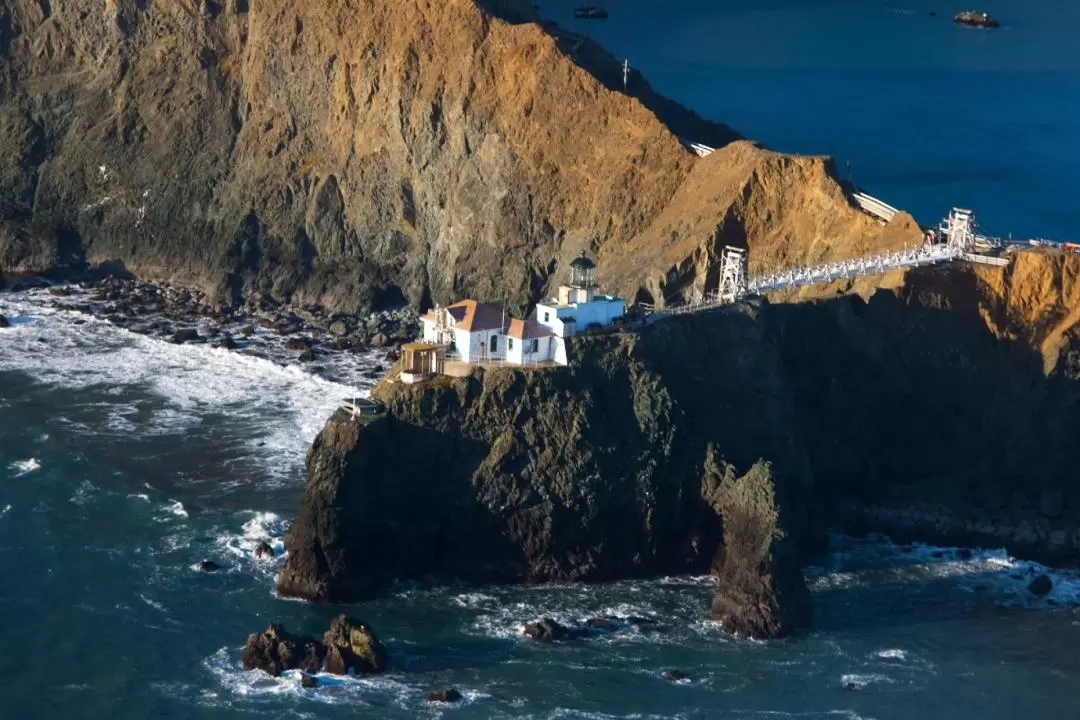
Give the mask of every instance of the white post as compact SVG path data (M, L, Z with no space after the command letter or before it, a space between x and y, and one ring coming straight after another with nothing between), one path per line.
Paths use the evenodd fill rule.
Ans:
M721 275L719 289L719 297L722 302L729 303L737 301L747 293L747 270L745 260L745 250L729 246L725 246L721 255Z

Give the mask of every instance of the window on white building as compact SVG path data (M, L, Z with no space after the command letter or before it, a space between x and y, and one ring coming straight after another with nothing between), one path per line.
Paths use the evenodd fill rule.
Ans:
M550 317L550 313L546 311L545 311L543 316L543 320L545 323L549 322Z
M508 338L508 350L512 351L514 346L513 345L513 338Z
M498 335L492 335L490 339L490 353L496 353L498 349Z
M538 352L539 348L539 343L538 339L533 338L531 342L531 347L530 352L534 353Z

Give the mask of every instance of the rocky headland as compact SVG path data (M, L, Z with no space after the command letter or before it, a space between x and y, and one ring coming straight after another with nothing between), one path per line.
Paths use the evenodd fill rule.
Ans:
M1080 415L1080 256L1023 251L1005 268L958 266L910 271L896 289L793 304L753 302L706 314L676 317L638 330L575 338L571 368L549 370L477 369L468 377L408 386L387 378L372 392L389 410L382 418L361 425L340 414L332 417L309 451L307 493L285 543L289 552L277 588L285 595L335 602L368 598L395 579L437 575L492 582L597 581L711 569L719 581L712 614L727 630L753 636L779 636L809 621L809 600L799 565L824 549L827 529L888 532L907 539L1005 547L1021 556L1067 564L1080 560L1080 499L1072 479L1070 437Z

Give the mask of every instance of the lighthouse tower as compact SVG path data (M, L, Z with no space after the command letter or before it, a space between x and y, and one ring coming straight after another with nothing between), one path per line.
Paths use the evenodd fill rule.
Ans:
M583 249L580 256L570 263L569 283L559 287L557 300L559 305L572 305L592 302L594 298L597 287L595 279L596 265L591 259L587 257Z

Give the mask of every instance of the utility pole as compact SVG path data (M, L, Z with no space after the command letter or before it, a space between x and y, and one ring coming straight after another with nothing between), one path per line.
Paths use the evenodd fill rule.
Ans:
M624 93L627 92L628 86L629 72L629 68L628 59L624 59L623 68L623 83Z

